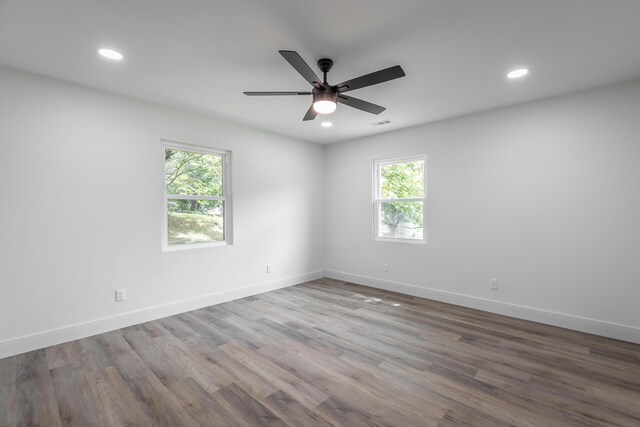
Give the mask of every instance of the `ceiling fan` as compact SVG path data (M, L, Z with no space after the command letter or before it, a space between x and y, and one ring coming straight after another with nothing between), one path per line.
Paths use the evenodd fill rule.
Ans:
M335 111L338 102L357 109L377 115L383 112L386 108L360 99L344 95L345 92L381 83L405 76L403 69L398 65L368 74L331 86L327 81L327 74L333 66L333 61L327 58L323 58L317 61L318 66L324 75L322 81L296 51L280 50L279 52L307 82L313 86L312 92L242 92L247 96L313 95L313 103L304 116L303 121L313 120L319 114L329 114Z

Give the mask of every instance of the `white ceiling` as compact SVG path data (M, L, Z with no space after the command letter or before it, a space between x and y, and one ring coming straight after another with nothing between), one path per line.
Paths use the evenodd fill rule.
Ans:
M488 109L556 95L640 77L640 0L337 0L311 1L295 0L111 0L0 0L0 64L89 86L223 118L310 141L330 143ZM308 97L255 98L243 96L242 91L307 91L310 87L277 52L281 49L297 51L316 70L315 60L329 56L335 63L328 82L335 83L397 64L401 65L408 76L378 86L352 91L350 95L388 107L379 117L340 105L335 113L327 117L335 126L321 129L322 116L311 122L301 121L311 101ZM120 64L98 58L95 49L100 46L114 47L126 56ZM505 72L520 65L531 67L531 76L519 81L507 81ZM374 128L370 123L383 119L391 119L393 124Z

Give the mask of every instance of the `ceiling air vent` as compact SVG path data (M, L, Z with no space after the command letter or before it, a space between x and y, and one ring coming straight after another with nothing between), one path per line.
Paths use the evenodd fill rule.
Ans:
M384 120L379 121L371 123L370 124L370 125L375 127L380 126L387 125L391 123L392 123L391 120L386 119Z

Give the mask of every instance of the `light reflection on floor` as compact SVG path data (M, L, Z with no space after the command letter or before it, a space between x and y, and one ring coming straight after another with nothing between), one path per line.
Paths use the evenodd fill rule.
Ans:
M380 304L379 303L390 305L394 307L398 307L402 305L399 303L394 302L390 301L383 301L382 299L374 297L371 297L357 293L353 296L363 299L363 302L368 303Z

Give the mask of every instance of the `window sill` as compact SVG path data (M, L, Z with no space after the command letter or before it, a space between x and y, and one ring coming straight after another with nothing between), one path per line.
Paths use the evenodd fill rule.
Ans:
M222 242L200 243L194 244L172 245L171 246L167 245L163 245L162 252L171 252L187 250L212 248L216 247L227 246L232 245L226 241L220 241Z
M410 239L396 238L374 237L373 241L381 242L400 243L404 243L418 245L426 245L426 239Z

